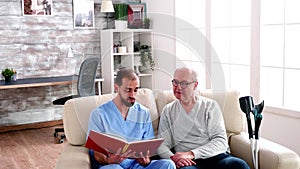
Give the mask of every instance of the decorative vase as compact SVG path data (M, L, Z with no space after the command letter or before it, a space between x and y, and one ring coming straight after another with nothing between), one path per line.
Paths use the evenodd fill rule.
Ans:
M144 23L144 27L145 29L149 29L150 28L150 24L151 23L148 22Z
M119 30L123 29L127 29L128 25L127 27L128 24L127 21L121 20L115 20L115 28Z

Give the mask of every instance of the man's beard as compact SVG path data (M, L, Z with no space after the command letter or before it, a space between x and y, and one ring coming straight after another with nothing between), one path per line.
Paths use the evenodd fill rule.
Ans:
M134 106L133 105L135 102L135 99L133 98L128 97L129 99L133 99L134 101L132 102L127 101L127 100L122 97L121 96L121 101L128 107Z

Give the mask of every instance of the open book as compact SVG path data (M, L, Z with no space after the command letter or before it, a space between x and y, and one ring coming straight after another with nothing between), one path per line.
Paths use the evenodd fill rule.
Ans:
M87 141L85 145L88 148L106 154L109 152L114 154L119 150L117 149L121 148L121 154L127 151L127 150L131 150L131 152L136 152L133 154L134 153L129 153L128 158L137 158L141 157L139 152L142 152L145 156L147 152L149 149L149 156L153 156L157 149L162 143L165 140L162 138L148 140L144 140L128 142L123 139L119 137L103 133L97 132L93 130L91 130L88 137Z

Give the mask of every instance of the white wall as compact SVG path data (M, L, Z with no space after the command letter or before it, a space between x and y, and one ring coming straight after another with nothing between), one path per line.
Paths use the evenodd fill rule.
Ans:
M263 113L263 119L261 129L261 137L271 140L275 142L283 145L293 150L299 155L300 155L300 142L299 144L300 136L300 114L296 112L295 113L287 112L283 110L274 110L266 109Z
M152 20L151 27L155 34L154 39L154 47L153 45L154 53L154 57L156 61L156 66L154 74L154 89L171 89L171 80L176 66L175 47L175 43L174 39L175 35L174 16L174 0L144 0L147 4L147 13L148 17Z

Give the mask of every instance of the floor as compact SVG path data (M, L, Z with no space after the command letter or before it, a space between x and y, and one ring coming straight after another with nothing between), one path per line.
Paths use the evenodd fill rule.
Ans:
M54 138L53 134L54 128L59 127L63 127L60 125L58 126L48 127L37 129L23 130L10 132L0 133L0 168L3 169L50 169L55 168L55 164L63 149L63 148L67 141L61 144L58 143L58 138Z

